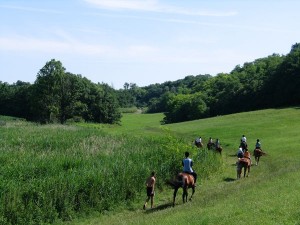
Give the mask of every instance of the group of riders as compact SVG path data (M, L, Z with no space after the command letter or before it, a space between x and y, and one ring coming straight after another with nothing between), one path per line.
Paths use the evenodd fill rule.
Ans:
M243 162L247 161L250 167L252 164L250 152L249 153L248 148L247 139L245 135L242 135L241 139L240 140L239 148L237 154L236 154L238 159L237 164L238 166L239 164L239 162ZM220 144L220 140L217 138L215 142L214 142L212 138L210 137L207 144L207 148L211 150L212 149L218 151L220 154L222 150L222 148ZM256 142L254 152L255 158L257 155L261 155L264 154L261 148L261 144L259 139L257 139ZM200 135L194 142L194 143L198 148L203 147L202 139ZM258 162L256 159L256 164L257 166ZM190 174L192 174L191 171Z
M247 137L246 139L245 135L242 135L242 136L238 151L237 150L237 155L238 159L245 158L249 158L251 160L249 151L248 150ZM262 152L260 140L258 139L257 138L254 151L254 155L257 152Z
M237 178L238 180L241 176L241 172L243 167L244 169L244 177L249 174L252 163L250 152L248 150L248 146L246 138L244 134L241 139L241 140L237 154L236 153L238 159L236 163L237 167ZM264 155L266 153L262 151L261 144L259 139L257 139L256 142L255 147L253 152L255 157L255 164L258 165L259 160L260 156Z
M214 142L212 138L210 137L207 144L207 147L209 150L214 149L218 151L221 149L220 140L217 138L215 142ZM195 145L200 148L201 147L203 147L202 138L200 137L198 137L194 142Z
M239 148L236 155L238 159L237 164L237 169L239 169L239 165L241 161L242 162L247 161L249 165L249 169L252 163L251 161L251 157L249 152L248 149L247 139L245 135L242 135L240 142ZM197 174L193 169L193 160L189 157L190 153L186 151L185 153L185 157L182 161L183 173L192 175L194 179L193 186L194 188L196 185L197 178ZM147 198L145 203L143 207L145 209L148 201L151 199L151 209L153 206L154 187L155 185L155 172L152 172L150 177L148 178L146 182L147 188ZM208 141L207 148L210 149L214 149L218 151L218 149L222 149L219 139L217 138L215 142L212 141L214 140L210 137ZM263 153L261 148L261 144L259 139L257 139L255 146L254 153L255 157L257 152ZM195 140L194 144L198 147L203 147L202 139L203 138L199 137ZM174 195L174 202L175 200L175 193Z

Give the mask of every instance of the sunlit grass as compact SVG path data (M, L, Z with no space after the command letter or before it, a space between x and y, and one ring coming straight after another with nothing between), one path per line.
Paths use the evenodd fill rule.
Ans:
M176 135L184 138L188 142L192 142L199 134L206 142L209 137L220 138L224 150L222 156L224 164L223 169L206 180L201 180L201 185L197 187L193 201L184 205L179 202L175 209L167 205L171 202L172 190L167 190L156 196L158 203L157 210L144 212L137 207L135 211L119 213L107 216L104 215L72 224L84 225L89 224L229 224L299 224L300 216L298 211L300 195L299 187L300 167L300 155L298 144L300 140L300 124L299 120L300 112L299 108L288 108L286 109L273 109L236 114L225 116L164 126ZM252 166L249 178L236 179L236 170L234 164L236 160L235 154L242 134L246 134L251 153L257 138L261 140L263 149L269 154L262 157L259 166Z
M69 126L51 125L43 126L8 119L1 128L0 145L1 205L0 224L9 224L22 221L58 222L57 217L72 222L63 222L69 224L235 224L297 224L300 218L298 211L300 195L299 186L300 166L300 152L298 148L300 128L300 110L296 108L273 109L243 113L163 126L159 123L163 114L125 114L121 126L115 125L82 124ZM195 168L200 178L193 201L183 205L179 192L176 207L170 207L173 191L163 182L181 168L181 160L186 149L190 151L195 162ZM242 134L246 134L251 153L257 138L261 140L263 149L269 154L262 157L259 166L252 166L250 176L236 181L235 155ZM152 169L158 172L158 182L154 210L143 211L141 208L145 199L144 181ZM201 136L206 144L208 137L220 139L223 150L222 156L196 148L191 144L197 136Z

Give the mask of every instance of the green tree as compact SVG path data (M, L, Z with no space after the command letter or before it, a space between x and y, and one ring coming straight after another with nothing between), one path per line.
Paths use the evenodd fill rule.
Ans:
M31 96L32 100L31 106L35 121L36 120L44 123L49 122L54 122L59 119L63 123L65 119L65 107L66 99L64 95L66 93L65 84L66 80L65 73L65 69L60 61L53 60L47 62L45 66L38 72L36 80L34 84L33 95Z
M174 95L170 96L169 100L167 103L167 111L163 114L165 114L165 116L162 122L163 123L167 124L168 123L172 123L193 120L198 119L206 117L208 110L208 108L206 104L203 99L204 98L203 94L199 93L195 94L190 94L186 95L182 94Z
M114 90L105 84L95 84L85 78L65 71L65 69L60 61L52 59L39 71L37 78L33 86L33 91L31 97L31 107L34 120L44 123L55 122L65 123L67 119L78 117L85 119L86 121L90 121L102 123L116 123L120 121L121 115L118 110L118 103Z
M117 97L113 89L107 85L105 84L95 84L90 86L90 92L88 96L88 100L87 102L89 115L85 118L87 120L96 122L101 123L119 123L121 118L121 114L119 110L118 109L118 104Z
M290 53L285 56L281 64L279 65L274 74L266 85L266 89L268 90L268 96L271 103L272 101L272 106L279 107L283 106L296 105L300 104L300 88L299 90L300 84L300 44L297 43L292 46Z

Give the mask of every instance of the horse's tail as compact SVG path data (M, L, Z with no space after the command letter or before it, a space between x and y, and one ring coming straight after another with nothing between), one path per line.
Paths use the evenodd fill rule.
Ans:
M166 180L166 182L165 183L170 186L173 187L175 186L173 185L175 185L173 180Z
M182 187L184 184L184 180L182 175L178 175L174 180L167 180L166 183L167 184L174 188Z
M166 184L171 186L173 188L181 187L183 184L183 182L182 181L174 180L168 180L167 179Z

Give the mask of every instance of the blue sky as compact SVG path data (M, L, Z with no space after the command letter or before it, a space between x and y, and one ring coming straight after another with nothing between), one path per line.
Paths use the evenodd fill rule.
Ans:
M57 0L0 0L0 81L7 82L11 84L19 80L33 83L39 70L52 58L61 61L66 70L74 74L80 74L93 82L104 82L117 89L122 88L125 82L134 83L141 87L151 84L177 80L189 75L228 73L236 66L276 53L286 55L290 50L292 45L300 41L300 1L294 0L206 0Z

